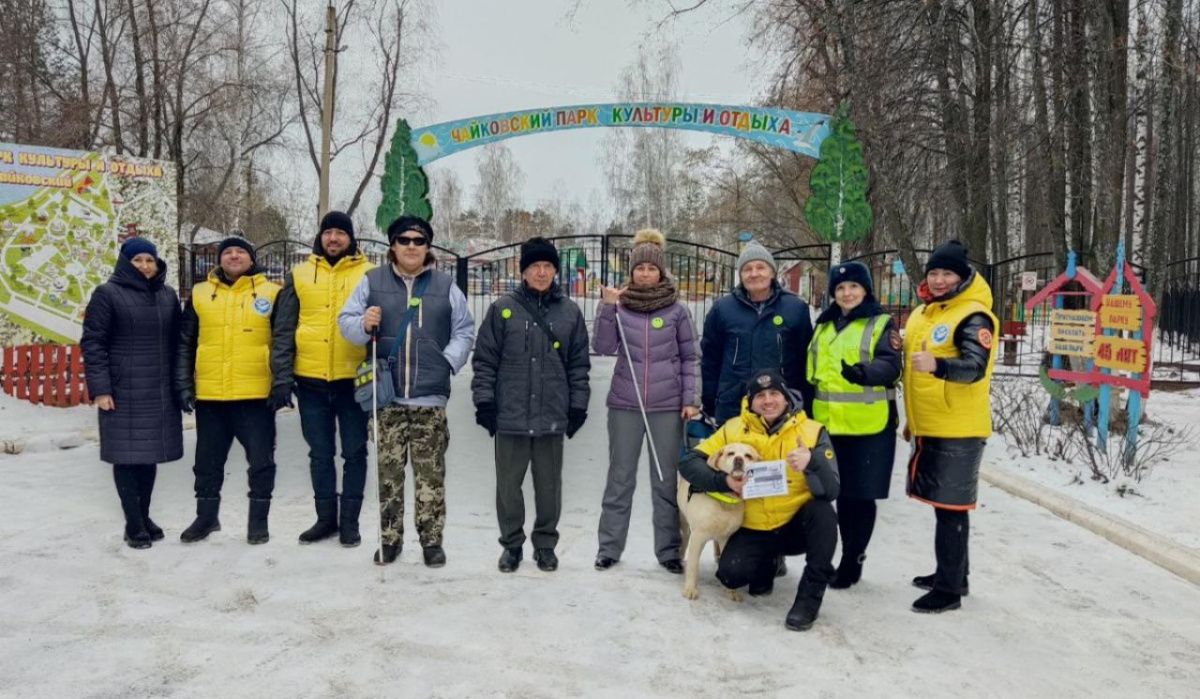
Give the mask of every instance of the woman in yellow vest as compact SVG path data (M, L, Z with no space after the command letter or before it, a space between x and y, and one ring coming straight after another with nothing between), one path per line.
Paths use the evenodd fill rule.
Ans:
M279 285L267 280L256 264L254 249L247 240L230 236L218 246L218 268L194 288L183 313L174 387L184 412L196 412L195 490L197 519L180 535L184 544L199 541L220 528L218 514L226 460L234 438L244 447L248 463L249 509L247 540L254 545L268 542L268 517L276 470L273 458L275 443L275 410L268 399L272 385L270 362L272 326Z
M811 415L829 431L840 469L841 491L836 503L842 546L841 560L830 588L844 589L858 583L876 520L876 499L887 499L895 455L897 415L893 388L901 373L900 336L893 323L875 298L869 269L861 262L846 262L831 267L828 292L834 301L818 318L808 353L807 378L816 391Z
M913 611L933 614L961 607L961 597L968 594L968 512L975 508L979 466L985 442L992 430L989 391L995 355L993 336L998 321L992 313L992 292L986 281L969 266L966 247L954 239L934 249L926 266L926 278L917 291L924 304L913 310L908 320L904 340L905 363L903 381L907 424L903 434L914 443L907 473L908 496L934 506L936 517L935 550L937 565L935 573L914 578L913 586L930 591L914 602Z
M745 443L756 449L763 460L786 461L787 493L746 500L742 525L728 540L719 560L717 577L726 588L733 590L746 585L752 597L771 594L780 556L806 554L806 563L793 604L785 618L785 626L794 631L808 630L817 618L827 584L833 577L832 559L837 543L837 517L831 502L838 496L838 466L828 433L805 413L801 394L789 389L778 369L756 371L749 380L740 415L732 418L682 459L678 470L695 494L710 493L719 496L742 495L746 482L710 468L706 460L730 443Z

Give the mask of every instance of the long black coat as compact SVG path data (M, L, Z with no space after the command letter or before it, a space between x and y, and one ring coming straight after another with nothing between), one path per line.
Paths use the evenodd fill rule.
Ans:
M171 390L172 369L177 346L181 311L176 291L165 284L166 264L158 259L158 274L147 280L124 256L119 256L114 272L109 281L95 288L86 309L81 340L89 394L93 399L103 395L111 395L116 407L111 411L99 411L101 459L107 463L132 464L160 463L181 459L183 452L181 414Z

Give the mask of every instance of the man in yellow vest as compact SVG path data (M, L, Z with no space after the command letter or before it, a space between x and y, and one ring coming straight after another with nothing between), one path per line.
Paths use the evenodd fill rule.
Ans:
M272 359L274 376L273 401L277 406L289 405L293 387L298 399L302 433L309 447L310 468L317 522L298 536L301 544L314 543L338 534L341 545L352 548L362 542L358 524L366 478L368 417L354 400L356 367L365 359L366 350L345 340L338 330L337 317L347 299L373 264L358 250L353 223L348 214L332 210L324 216L310 256L288 273L279 298ZM335 440L339 436L343 459L341 500L339 509Z
M193 289L183 312L174 387L184 412L195 412L197 439L194 468L197 518L180 536L184 543L199 541L220 528L218 516L225 464L234 438L243 446L249 466L248 471L250 505L247 539L252 545L268 542L268 517L276 470L273 456L275 445L275 411L269 403L272 381L270 362L272 325L279 286L269 281L257 267L253 246L241 237L230 237L221 242L218 249L218 267Z
M806 554L806 563L793 604L785 618L786 628L799 631L809 629L817 618L826 587L834 575L832 560L837 543L837 516L832 505L840 488L836 458L829 435L821 424L806 417L801 394L789 389L778 369L758 370L749 381L740 416L732 418L679 462L679 473L690 485L695 497L741 497L746 482L710 468L706 459L732 442L753 446L764 461L786 461L786 493L746 500L742 526L728 540L719 560L717 577L726 588L735 589L748 585L752 596L768 595L772 590L780 556Z
M934 506L936 516L935 545L936 573L915 577L912 585L930 591L913 603L914 612L937 613L961 607L961 597L968 594L968 512L976 506L979 467L986 438L991 435L990 382L995 356L994 332L998 322L992 311L992 292L986 281L969 266L966 247L954 239L936 248L926 264L926 276L917 293L924 303L913 311L908 319L904 341L905 365L903 375L904 398L907 420L904 435L914 443L907 470L907 493L911 498Z

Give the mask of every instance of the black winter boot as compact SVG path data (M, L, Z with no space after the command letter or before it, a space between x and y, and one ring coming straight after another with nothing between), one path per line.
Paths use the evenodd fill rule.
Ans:
M423 555L424 563L427 567L434 568L438 568L443 567L446 563L446 556L443 547L439 545L423 546Z
M130 548L139 549L149 548L151 544L151 538L145 527L137 484L137 479L134 466L114 465L113 469L115 482L125 521L123 539Z
M181 533L180 539L184 543L191 543L205 539L210 533L221 530L218 515L220 504L220 497L212 498L197 498L197 516L191 525Z
M936 578L936 574L921 576L917 576L912 579L912 585L918 589L929 590L933 590ZM961 592L961 596L969 596L969 582L965 581Z
M269 542L268 518L271 503L271 499L250 498L247 534L247 542L252 545L263 544Z
M157 470L157 464L148 464L138 468L137 476L141 511L144 525L152 541L161 541L165 536L163 530L150 518L149 511Z
M825 583L815 582L804 576L800 582L795 600L785 619L785 624L788 629L796 631L804 631L810 629L817 618L826 588Z
M314 502L317 515L317 520L314 525L299 535L299 543L304 544L314 543L330 537L338 533L338 507L337 498L315 498Z
M376 549L372 559L376 565L386 565L395 561L398 557L402 549L402 544L383 544L380 549Z
M852 556L843 555L838 567L834 580L830 583L829 587L833 589L847 589L860 581L862 572L863 563L866 557L865 553Z
M339 541L343 547L355 547L361 544L361 537L359 527L359 516L363 502L362 498L352 498L342 497L339 530Z
M552 548L537 548L534 552L534 558L539 569L545 572L552 572L557 570L559 562L557 556Z
M933 589L913 602L912 608L913 612L935 614L960 608L962 599L960 595Z
M500 572L509 573L514 572L518 568L523 557L523 553L522 548L518 547L512 548L505 548L498 562L498 568Z

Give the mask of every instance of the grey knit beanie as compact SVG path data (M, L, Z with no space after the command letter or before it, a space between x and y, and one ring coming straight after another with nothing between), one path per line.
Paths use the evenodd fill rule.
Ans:
M741 269L748 263L752 261L760 260L765 262L771 267L773 272L777 272L778 268L774 258L770 252L762 245L754 241L751 241L746 244L738 258L737 263L737 268L740 274Z

